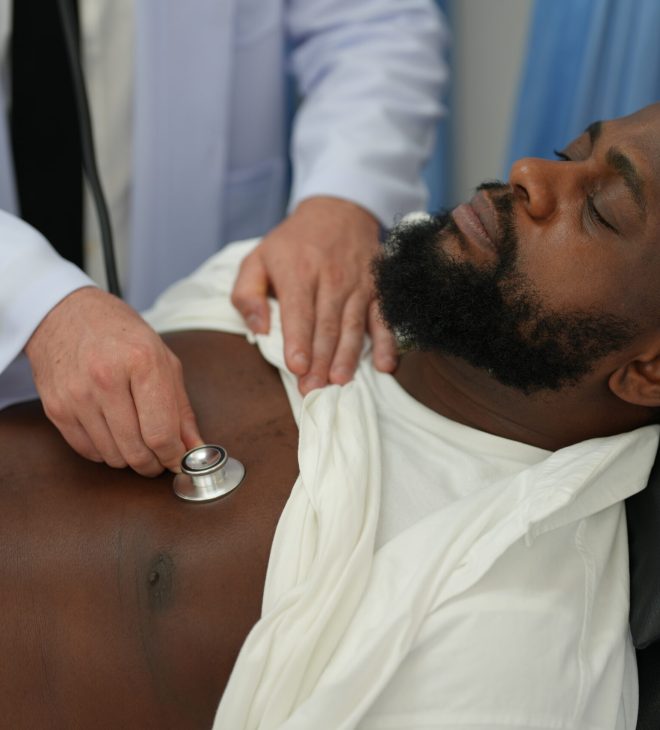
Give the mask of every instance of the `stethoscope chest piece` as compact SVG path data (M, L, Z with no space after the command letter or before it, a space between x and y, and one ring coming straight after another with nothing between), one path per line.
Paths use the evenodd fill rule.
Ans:
M224 496L235 489L243 480L245 473L245 467L238 461L228 456L227 452L223 447L212 444L206 444L192 449L186 453L182 459L181 465L182 473L177 475L174 480L174 492L180 498L187 501L202 502L214 500Z

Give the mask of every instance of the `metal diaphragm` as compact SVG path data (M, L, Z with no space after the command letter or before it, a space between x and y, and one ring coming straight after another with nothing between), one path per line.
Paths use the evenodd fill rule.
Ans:
M245 473L245 467L238 461L228 456L227 452L223 447L213 444L206 444L192 449L185 454L181 462L181 474L176 475L174 481L174 491L177 496L187 501L204 502L219 499L235 489L243 480Z

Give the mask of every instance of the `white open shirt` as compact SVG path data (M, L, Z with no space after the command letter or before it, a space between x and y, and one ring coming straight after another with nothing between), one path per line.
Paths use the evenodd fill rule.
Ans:
M353 383L316 390L302 400L284 363L277 305L273 303L271 333L255 340L264 357L279 369L299 426L299 475L279 523L270 556L261 618L244 643L217 714L214 730L243 728L338 729L432 728L547 730L634 730L637 712L636 662L628 628L628 573L626 524L622 500L644 487L657 447L658 427L651 426L618 436L589 440L552 453L470 429L431 412L402 391L391 376L377 373L366 350ZM243 321L228 300L238 264L254 241L229 246L188 278L170 288L146 317L158 330L213 329L247 335Z

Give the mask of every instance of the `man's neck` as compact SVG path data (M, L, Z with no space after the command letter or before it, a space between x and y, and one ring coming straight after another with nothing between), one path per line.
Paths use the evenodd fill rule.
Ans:
M495 381L486 371L472 367L460 359L437 354L414 351L404 355L395 375L397 382L415 399L442 415L465 425L506 438L553 451L580 441L630 430L641 425L639 412L626 408L611 395L606 384L574 387L528 395Z

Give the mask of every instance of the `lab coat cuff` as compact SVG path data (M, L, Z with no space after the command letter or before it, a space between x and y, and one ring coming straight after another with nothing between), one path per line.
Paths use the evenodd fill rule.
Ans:
M384 228L389 228L408 213L426 209L428 198L427 190L421 181L416 185L403 184L394 179L385 180L376 172L352 171L348 168L342 168L341 173L319 175L309 179L293 189L289 204L289 212L293 211L299 203L309 198L319 196L330 196L350 201L364 208L374 216Z
M90 278L74 265L53 253L48 263L41 261L37 275L31 276L28 284L16 289L14 297L0 308L0 315L2 321L0 344L0 372L4 370L18 355L46 315L52 309L68 295L78 289L89 286L97 286Z

